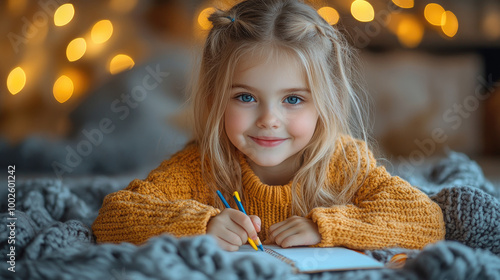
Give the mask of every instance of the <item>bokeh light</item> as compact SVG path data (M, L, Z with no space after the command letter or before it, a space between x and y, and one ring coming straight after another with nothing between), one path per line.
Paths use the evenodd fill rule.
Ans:
M101 44L109 40L113 33L113 26L110 20L101 20L96 23L92 28L91 33L91 41L97 44Z
M75 13L74 6L69 3L61 5L55 12L54 17L54 24L57 26L63 26L67 24L73 19Z
M85 39L81 38L76 38L69 43L67 47L66 52L67 59L71 62L75 61L79 59L85 54L87 47Z
M53 95L56 100L60 103L63 103L70 99L72 95L74 90L74 86L73 82L68 76L64 75L63 75L58 78L54 84L53 89Z
M15 67L9 74L7 78L7 87L9 91L12 95L14 95L20 92L24 87L26 83L26 75L24 71L21 67Z
M427 21L431 24L437 26L441 26L442 16L445 11L443 7L440 5L435 3L431 3L427 5L426 6L424 10L424 15Z
M129 56L124 54L118 54L111 59L109 66L109 72L114 75L115 74L119 73L125 70L131 69L135 64L134 60Z
M418 46L422 40L424 33L424 27L422 23L415 16L411 15L406 15L400 19L398 25L396 33L399 41L402 45L409 48L413 48Z
M351 13L355 19L361 22L369 22L373 20L374 18L374 10L372 5L368 2L364 0L355 0L351 5Z
M334 8L330 7L323 7L318 10L318 14L324 18L330 25L334 25L337 24L340 18L339 13Z
M198 17L198 23L203 30L207 30L211 28L212 27L212 23L208 20L208 18L214 11L215 13L215 8L211 7L207 8L205 8L205 9L201 11Z
M450 37L454 37L458 31L458 20L454 13L450 11L447 11L442 14L441 25L442 30L446 36Z
M403 8L407 8L407 9L415 7L414 6L414 0L392 0L393 3L399 7Z

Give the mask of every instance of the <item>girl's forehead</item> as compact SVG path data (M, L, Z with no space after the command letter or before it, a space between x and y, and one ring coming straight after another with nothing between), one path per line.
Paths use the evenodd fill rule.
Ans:
M271 50L267 52L264 50L257 52L248 52L242 55L235 65L235 72L243 72L252 68L259 65L269 65L278 66L282 65L288 67L291 65L294 67L303 68L303 66L301 62L296 55L293 54L288 51L281 50Z
M262 92L274 92L281 91L292 88L309 88L307 76L300 62L296 57L281 53L275 53L272 57L260 56L255 56L249 55L245 57L237 64L232 77L231 87L243 87Z

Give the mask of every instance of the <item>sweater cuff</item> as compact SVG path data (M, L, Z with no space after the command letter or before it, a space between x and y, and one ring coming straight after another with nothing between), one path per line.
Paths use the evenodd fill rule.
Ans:
M356 235L360 235L358 230L360 226L355 224L363 223L359 219L349 218L348 212L348 206L336 206L328 208L322 207L315 208L305 217L310 219L317 224L319 233L321 236L321 242L315 245L319 247L342 246L352 248L357 246L352 242L351 237Z
M207 212L207 213L202 221L203 228L203 232L200 234L206 234L207 232L208 222L209 224L210 219L216 216L221 212L219 209L215 208Z
M221 211L218 209L208 205L205 205L197 201L190 200L186 200L184 205L183 206L184 211L179 212L178 214L170 217L168 222L170 229L169 231L177 237L197 235L206 234L207 228L208 223L211 218L219 214Z

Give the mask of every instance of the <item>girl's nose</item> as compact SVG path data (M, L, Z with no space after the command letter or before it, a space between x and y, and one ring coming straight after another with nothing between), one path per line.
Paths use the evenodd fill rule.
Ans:
M276 112L276 109L270 108L263 108L261 111L259 116L257 120L257 127L262 128L267 128L267 129L271 128L275 129L280 127L281 122L278 116L278 112Z

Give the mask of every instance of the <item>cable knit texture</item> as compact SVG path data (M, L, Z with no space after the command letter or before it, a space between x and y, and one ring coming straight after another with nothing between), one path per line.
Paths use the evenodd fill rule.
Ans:
M284 263L269 262L256 255L236 256L219 248L214 239L206 235L178 239L166 234L151 239L142 246L135 246L129 243L113 244L95 244L90 227L98 213L105 195L118 191L132 179L129 174L115 177L93 175L59 180L40 176L30 179L16 176L16 228L13 234L6 221L0 225L0 255L7 257L10 252L9 238L15 233L16 273L9 271L10 264L6 261L0 262L0 279L132 279L136 280L167 279L293 279L297 280L358 279L437 279L487 279L496 280L500 278L500 189L491 185L474 162L463 154L451 152L436 164L427 164L428 170L422 173L409 173L400 175L424 191L442 208L446 225L446 240L427 246L422 250L395 248L363 251L384 264L396 254L405 253L409 258L404 267L399 269L361 270L341 272L328 272L313 274L293 274L291 269ZM0 191L0 218L4 221L11 216L7 210L7 179Z
M183 236L205 234L209 219L221 212L214 206L215 194L207 192L208 186L202 181L199 147L191 144L155 169L145 180L133 180L126 189L111 194L106 197L98 216L92 227L98 242L119 242L126 241L138 244L163 233L169 233L178 237ZM355 179L362 184L354 196L352 203L345 205L315 208L306 216L316 222L323 240L316 246L343 246L356 249L377 249L389 247L400 247L414 249L422 249L425 245L444 239L445 235L445 225L440 207L426 195L400 178L391 176L384 167L377 167L372 154L368 152L370 159L369 174ZM272 186L262 183L249 166L243 155L241 159L244 205L248 214L260 216L262 223L262 230L258 235L263 240L267 239L268 227L291 216L291 182L281 186ZM334 187L341 188L349 177L345 175L358 160L355 142L361 147L365 147L364 142L343 135L337 142L337 147L330 164L329 179ZM368 159L362 156L360 160L362 168L367 167ZM342 147L347 155L344 159ZM362 149L361 156L367 151Z

